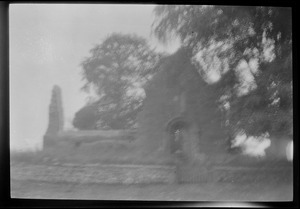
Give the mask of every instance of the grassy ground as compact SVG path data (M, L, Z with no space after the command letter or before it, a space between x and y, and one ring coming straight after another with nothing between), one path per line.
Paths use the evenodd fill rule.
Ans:
M265 201L288 201L293 199L293 182L286 182L275 181L238 183L221 182L197 184L178 184L168 185L164 184L132 185L126 185L92 184L62 183L55 183L32 181L11 180L11 196L17 198L59 199L80 199L103 200L168 200L172 201L176 200L181 201ZM11 153L11 162L38 163L46 163L42 160L48 155L44 152L31 152L26 153ZM244 160L235 162L233 164L243 164ZM251 162L257 166L257 162ZM278 162L275 164L279 166Z
M11 196L19 198L50 199L72 199L107 200L149 200L172 201L289 201L293 199L292 192L292 184L283 183L273 184L256 183L246 184L219 183L193 184L167 185L163 184L141 185L126 185L92 184L84 184L52 183L29 181L19 181L15 180L11 182Z

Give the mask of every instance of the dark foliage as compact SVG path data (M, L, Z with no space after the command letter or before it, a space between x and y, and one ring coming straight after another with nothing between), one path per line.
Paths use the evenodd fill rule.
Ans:
M194 59L202 51L201 58L205 61L200 64L196 62L199 68L199 74L205 78L213 71L217 69L220 76L219 80L214 84L217 88L215 94L222 99L221 106L228 102L230 108L224 111L224 123L228 120L227 126L233 134L242 129L249 135L259 135L268 131L270 135L292 137L292 35L291 8L239 6L198 6L172 5L170 6L157 6L155 10L156 20L153 25L154 34L164 43L175 34L181 39L182 44L194 51L190 59ZM240 63L256 63L258 67L255 73L251 71L252 83L251 88L247 93L241 94L241 89L245 80L239 75L244 73L245 69L239 70ZM220 66L210 66L216 61L220 62Z
M136 35L113 33L106 38L103 42L90 50L91 55L82 62L82 74L83 78L86 82L82 90L89 91L91 86L98 96L97 100L93 105L95 108L97 116L92 117L88 111L84 111L88 114L87 118L92 118L89 122L94 123L94 128L103 129L119 129L132 128L136 126L136 116L142 107L145 96L143 90L145 84L151 79L157 68L156 66L162 56L153 51L148 45L145 39ZM79 123L84 123L84 120ZM82 120L78 118L77 121Z

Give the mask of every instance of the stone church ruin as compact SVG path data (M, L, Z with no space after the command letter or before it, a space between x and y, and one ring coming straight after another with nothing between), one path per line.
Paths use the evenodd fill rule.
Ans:
M111 138L113 140L127 141L134 140L144 154L159 154L163 157L170 158L174 157L172 149L180 144L179 150L191 161L197 160L202 161L211 154L223 149L218 147L217 143L223 135L218 113L215 113L216 105L209 92L213 90L200 77L197 71L189 61L186 49L181 49L175 54L169 57L146 88L146 99L143 110L138 116L138 122L139 126L136 132L131 130L90 131L64 131L63 126L63 113L61 89L57 86L53 87L51 102L49 109L49 123L48 128L44 137L44 148L46 149L52 145L63 141L76 144L83 143Z
M63 118L62 95L60 87L54 85L49 111L49 124L44 139L44 150L51 152L60 149L67 155L73 153L81 153L81 156L104 152L109 153L118 150L111 163L124 165L129 173L138 178L139 174L131 170L131 165L126 168L126 163L142 166L152 166L156 163L163 167L155 168L155 174L158 179L161 174L165 176L164 182L174 182L174 174L177 182L199 182L220 179L222 175L236 175L234 168L226 169L217 166L226 164L230 159L230 154L226 151L225 130L221 123L222 114L218 110L213 86L206 83L199 74L197 70L190 61L188 51L183 48L167 58L151 81L145 88L146 96L143 109L137 117L138 126L137 130L118 130L64 131ZM244 176L245 172L254 175L248 170L238 175ZM155 182L156 176L151 176L151 182ZM104 160L96 157L93 162ZM159 163L152 160L159 159ZM169 178L166 171L170 172ZM149 179L143 181L150 181Z
M221 146L219 142L225 137L220 118L222 113L214 111L218 108L213 95L214 89L203 80L195 68L190 62L187 50L181 49L176 53L168 58L168 60L159 68L161 68L146 88L146 99L143 110L138 117L139 128L138 132L138 136L148 152L160 152L165 153L166 157L172 157L172 147L175 143L176 133L180 135L182 139L181 150L189 162L194 161L203 162L213 158L218 154L224 154L225 148Z
M116 146L123 144L123 147L132 147L132 151L138 153L143 162L147 164L147 159L157 155L161 161L169 165L174 165L177 169L177 173L190 173L188 179L195 181L200 178L199 175L207 171L208 165L215 161L215 156L221 156L220 159L224 159L225 152L225 148L218 143L222 138L224 133L219 119L220 113L216 112L216 103L210 92L214 90L202 79L197 71L188 58L188 51L182 49L168 58L160 67L159 71L145 89L146 93L146 99L144 105L144 109L138 114L138 131L126 130L94 131L64 131L63 126L63 114L61 89L57 86L53 87L51 103L49 109L49 125L46 133L44 137L44 149L47 150L65 146L80 150L81 145L85 145L85 150L89 150L86 146L90 145L91 150L97 142L99 147L106 146L104 141L110 141ZM105 150L109 153L109 147ZM149 164L154 163L149 160Z

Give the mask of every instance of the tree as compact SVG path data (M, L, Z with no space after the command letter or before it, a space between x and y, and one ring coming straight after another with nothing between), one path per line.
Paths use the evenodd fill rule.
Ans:
M96 124L98 120L97 109L95 105L86 105L78 111L75 115L73 122L73 126L81 130L92 130L96 129Z
M98 96L98 100L94 104L97 108L98 128L105 128L116 129L131 128L135 126L137 113L141 110L145 95L142 87L151 79L157 68L156 66L162 56L151 49L144 38L133 35L126 35L118 33L113 33L104 39L104 41L90 50L91 55L82 62L82 74L83 78L86 82L82 89L88 92L92 86Z
M272 136L292 136L292 53L291 8L239 6L231 7L221 6L173 5L171 6L157 6L154 11L156 19L153 25L154 34L163 42L167 42L174 35L179 37L183 46L188 48L192 51L191 59L198 68L200 73L207 81L214 84L222 107L226 104L224 120L232 134L244 130L247 134L257 136L267 132Z

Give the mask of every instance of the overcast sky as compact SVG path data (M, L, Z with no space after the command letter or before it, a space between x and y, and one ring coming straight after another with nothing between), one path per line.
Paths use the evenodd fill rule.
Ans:
M59 4L55 5L45 4L18 4L10 6L9 27L10 41L10 141L12 149L41 147L41 143L48 124L48 110L52 88L55 83L62 88L64 113L67 127L69 127L75 113L85 104L85 100L88 95L80 90L83 85L80 74L80 62L89 55L89 51L95 44L99 44L106 36L113 32L135 33L148 39L151 46L156 47L161 51L174 52L179 45L175 43L167 47L159 44L154 37L150 37L151 25L154 19L152 11L155 5L116 5L92 4L82 5L78 4L70 5Z

